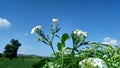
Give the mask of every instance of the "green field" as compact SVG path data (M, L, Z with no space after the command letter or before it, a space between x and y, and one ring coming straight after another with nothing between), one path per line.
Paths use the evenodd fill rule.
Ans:
M10 60L6 58L0 58L0 68L33 68L32 65L40 60L40 58L18 58L11 60Z

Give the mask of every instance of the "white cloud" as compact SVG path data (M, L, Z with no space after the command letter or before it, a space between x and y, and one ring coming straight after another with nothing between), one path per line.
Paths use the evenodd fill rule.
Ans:
M0 18L0 28L6 28L11 26L11 23L6 19Z
M107 44L115 46L113 45L119 45L119 44L118 40L108 37L105 37L102 42L102 44Z

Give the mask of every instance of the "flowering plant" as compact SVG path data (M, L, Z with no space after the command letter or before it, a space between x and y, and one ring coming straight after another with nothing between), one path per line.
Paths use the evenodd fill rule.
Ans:
M82 68L93 68L95 67L98 68L96 67L101 68L108 68L104 61L102 59L96 58L87 58L89 59L85 59L79 62L79 64L81 67Z
M112 47L111 45L98 43L99 42L94 42L86 41L87 36L87 32L85 32L81 30L77 29L73 31L69 34L68 33L64 33L61 37L58 35L58 33L60 29L58 22L60 20L56 19L52 19L52 23L53 22L50 27L51 34L50 36L45 34L43 30L42 31L42 26L37 26L33 28L31 32L32 34L36 32L39 36L40 36L38 40L41 42L45 43L46 45L50 46L53 52L52 56L50 58L39 60L41 61L37 63L41 63L38 66L41 68L89 68L87 67L92 68L120 68L120 61L119 63L120 59L120 47L116 46L117 47ZM53 43L54 41L52 40L56 37L60 40L57 44L57 47L59 52L57 52L54 50ZM73 45L73 47L72 48L68 47L66 47L66 42L68 39L72 39ZM33 64L34 68L37 68L35 64L34 66ZM80 48L83 47L85 48Z

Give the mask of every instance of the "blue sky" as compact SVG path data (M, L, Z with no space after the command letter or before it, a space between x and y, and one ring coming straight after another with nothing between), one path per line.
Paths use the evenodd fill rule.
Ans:
M50 25L52 22L52 18L56 18L59 19L59 22L61 29L59 33L60 35L66 32L70 34L72 30L79 29L83 30L88 32L88 36L87 40L92 41L104 42L112 44L119 44L120 36L120 30L119 32L120 26L119 28L120 22L120 4L119 0L0 0L0 18L1 20L5 20L6 18L8 24L4 24L4 26L2 22L7 22L5 21L0 21L0 52L3 52L6 44L9 43L12 38L17 39L22 43L22 45L19 50L18 53L30 54L34 54L38 55L47 56L52 52L50 48L47 46L39 42L38 42L36 38L39 37L35 34L30 34L32 28L37 25L41 25L44 31L48 34L49 34L49 29Z

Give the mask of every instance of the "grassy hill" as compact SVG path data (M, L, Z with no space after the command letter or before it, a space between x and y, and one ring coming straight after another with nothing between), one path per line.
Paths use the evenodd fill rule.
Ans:
M31 58L27 58L23 57L25 58L16 58L12 60L10 60L6 58L0 58L0 68L33 68L32 65L40 60L40 58L35 58L37 57Z

